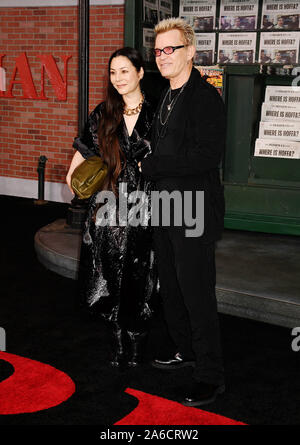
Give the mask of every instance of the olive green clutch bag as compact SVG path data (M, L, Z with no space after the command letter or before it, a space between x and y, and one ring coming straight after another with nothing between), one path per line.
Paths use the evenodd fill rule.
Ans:
M96 192L100 190L103 184L105 178L107 174L107 165L103 161L101 157L95 155L87 159L77 167L75 168L71 177L71 185L74 192L80 199L86 199Z

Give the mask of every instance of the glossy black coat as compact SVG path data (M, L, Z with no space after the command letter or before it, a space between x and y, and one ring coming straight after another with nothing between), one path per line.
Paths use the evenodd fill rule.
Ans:
M89 198L83 232L83 240L81 249L79 279L81 300L84 305L107 320L116 322L122 327L134 332L143 332L146 328L146 324L153 312L152 300L156 294L158 284L154 253L152 249L152 230L150 223L146 226L117 225L113 226L108 225L102 226L98 224L101 219L93 218L98 207L97 200L99 196L97 192ZM151 102L146 99L144 103L137 122L131 136L129 137L124 118L121 122L117 132L120 146L126 158L126 162L118 179L117 186L119 193L121 184L126 184L128 195L135 190L143 191L149 199L147 210L150 216L150 196L152 188L152 184L149 180L145 180L139 171L138 162L150 153L150 130L154 113L154 108ZM90 115L83 134L81 138L75 138L73 146L86 158L99 153L98 137L97 132L102 110L104 103L100 103ZM116 212L118 216L119 202L116 199ZM128 213L134 204L127 203Z

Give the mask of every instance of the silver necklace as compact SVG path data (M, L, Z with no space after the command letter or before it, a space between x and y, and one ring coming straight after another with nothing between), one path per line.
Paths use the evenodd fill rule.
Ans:
M165 120L163 123L162 116L162 112L167 96L169 96L169 102L171 99L171 88L169 88L165 96L161 106L160 109L159 115L160 121L160 123L163 127L167 122L169 117L179 97L183 91L187 83L187 82L181 87L180 91L174 98L167 106L167 108L168 112Z

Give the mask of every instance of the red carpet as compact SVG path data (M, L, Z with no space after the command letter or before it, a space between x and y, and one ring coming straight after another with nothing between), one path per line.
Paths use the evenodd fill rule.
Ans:
M75 391L75 384L67 374L53 367L37 361L0 351L0 358L13 366L14 370L12 375L0 383L0 415L30 413L47 409L58 405L70 398ZM114 424L116 425L245 425L244 423L196 408L186 407L176 402L129 388L125 392L139 400L138 406L126 416Z
M8 378L0 383L0 414L11 414L30 413L46 409L60 404L68 399L75 391L75 385L71 378L63 372L50 366L37 361L0 351L0 359L7 361L14 367L14 373Z
M246 424L212 413L195 408L186 407L176 402L129 388L127 388L126 393L136 397L139 401L139 405L129 414L119 421L114 424L116 425L246 425Z

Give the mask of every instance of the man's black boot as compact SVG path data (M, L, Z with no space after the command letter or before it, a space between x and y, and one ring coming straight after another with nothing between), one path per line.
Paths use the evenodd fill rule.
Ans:
M199 383L194 383L190 389L183 389L183 399L179 401L184 405L189 407L205 405L211 403L215 401L218 395L224 393L225 389L225 384L220 385L216 385L203 382Z

